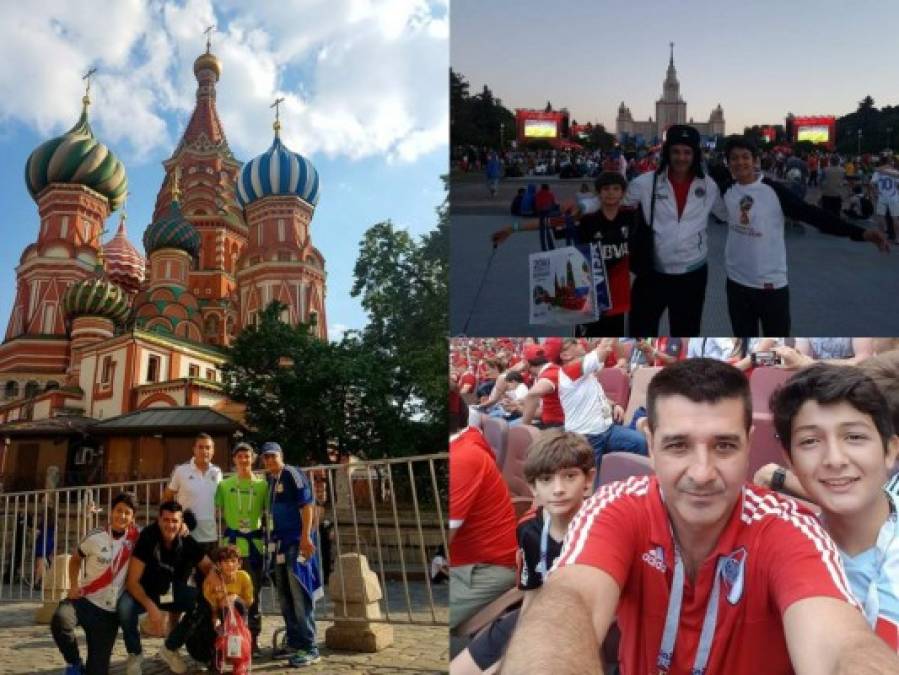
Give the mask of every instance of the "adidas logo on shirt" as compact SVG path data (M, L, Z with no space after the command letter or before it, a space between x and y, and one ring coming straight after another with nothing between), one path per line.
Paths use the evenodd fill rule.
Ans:
M652 549L646 552L642 555L642 560L652 567L663 573L667 572L667 567L664 560L664 552L661 546L654 549Z

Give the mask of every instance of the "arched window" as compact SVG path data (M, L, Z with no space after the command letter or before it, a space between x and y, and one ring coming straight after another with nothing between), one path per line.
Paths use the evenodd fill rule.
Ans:
M35 381L29 381L25 387L25 398L30 398L35 396L38 394L40 387L39 383Z
M45 385L45 391L49 391L59 389L60 385L57 381L51 380L52 381L48 381Z
M18 382L10 380L6 383L5 388L5 395L4 393L6 399L13 399L18 398L19 394L19 386Z

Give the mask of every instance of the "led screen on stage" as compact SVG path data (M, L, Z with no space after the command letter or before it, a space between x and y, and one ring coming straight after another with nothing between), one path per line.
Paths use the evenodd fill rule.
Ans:
M797 141L809 141L813 143L829 143L829 130L828 126L822 125L816 125L812 126L802 126L797 129Z
M548 120L526 119L524 122L524 136L527 138L555 138L557 135L557 125L555 120Z

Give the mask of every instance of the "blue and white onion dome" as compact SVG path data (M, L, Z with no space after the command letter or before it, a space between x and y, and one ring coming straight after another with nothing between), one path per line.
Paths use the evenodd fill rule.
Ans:
M310 161L301 155L291 151L282 143L276 127L275 138L270 148L264 153L253 159L242 167L237 186L237 202L244 208L259 199L274 195L295 195L315 207L319 198L320 185L318 173Z

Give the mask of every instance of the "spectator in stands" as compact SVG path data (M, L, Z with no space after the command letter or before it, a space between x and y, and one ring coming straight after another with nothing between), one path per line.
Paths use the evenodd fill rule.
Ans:
M707 338L697 337L688 339L687 358L712 358L721 361L726 361L737 358L739 355L737 351L738 344L736 339L732 338Z
M109 671L109 664L119 625L115 607L124 589L128 564L139 535L138 528L133 524L137 504L130 493L121 493L112 499L108 528L97 528L88 532L73 552L68 565L69 588L66 598L60 603L51 620L51 631L55 642L67 664L66 675L106 675ZM87 661L85 666L80 658L75 631L78 624L84 628L87 642ZM81 578L82 564L84 568L83 584Z
M232 449L232 460L238 471L219 483L215 495L215 504L220 510L224 527L222 546L228 545L233 546L240 556L240 565L243 574L247 574L252 582L251 600L248 606L248 625L252 638L252 653L259 653L258 637L261 630L262 618L259 609L259 596L262 585L263 560L265 553L264 535L262 519L268 502L268 491L266 481L252 472L252 467L255 457L253 447L247 443L239 443Z
M163 611L184 612L180 620L167 636L159 656L174 673L185 673L188 667L178 652L192 629L195 620L194 611L198 597L197 587L188 584L189 578L197 567L205 575L213 571L213 565L204 548L189 535L183 533L183 508L177 501L165 501L159 505L159 516L156 522L143 529L137 541L127 572L126 592L122 594L117 607L128 657L126 669L128 675L140 675L142 668L142 648L138 620L139 615L146 611L153 634L164 635L166 621Z
M534 343L529 343L523 347L523 361L536 385L542 379L549 379L549 386L545 385L534 394L539 397L536 401L532 395L533 387L523 401L522 424L531 424L539 414L541 428L562 427L565 422L564 413L557 388L551 383L555 377L553 371L559 367L550 356L548 346Z
M612 350L613 344L611 338L602 338L586 356L579 340L570 338L562 341L560 356L563 365L543 371L526 397L524 406L523 423L528 423L540 399L557 392L563 410L565 431L584 434L593 447L598 474L603 455L608 452L621 451L647 455L646 441L643 434L622 425L624 418L624 409L608 400L595 375L602 367Z
M824 360L836 365L857 365L874 354L874 339L870 338L852 337L854 338L796 338L795 348L784 346L775 349L783 362L783 367L792 369L804 367L818 361Z
M895 435L890 408L884 395L860 369L820 363L798 372L771 398L771 406L778 435L784 448L792 460L795 473L806 493L821 507L824 523L837 545L853 592L869 624L894 652L899 651L899 525L899 493L883 487L899 451L899 438Z
M450 419L449 467L450 471L449 515L450 576L449 623L455 653L464 645L455 631L462 623L513 586L515 582L516 520L510 493L501 475L493 452L479 429L467 426L467 415Z
M745 483L752 416L749 383L740 371L716 359L686 359L665 368L652 379L647 394L647 432L655 475L603 486L585 505L569 529L560 558L543 589L520 620L503 663L503 672L601 672L598 650L615 616L623 635L619 650L621 672L788 673L858 673L861 663L871 673L896 673L899 660L865 625L836 556L836 547L812 515L791 501Z
M183 507L185 520L190 528L193 539L200 544L204 552L208 554L218 545L218 534L215 504L215 496L218 484L222 481L222 470L212 462L215 448L213 438L207 433L201 433L196 436L193 448L193 457L189 462L175 466L163 497L163 502L176 501ZM195 518L196 526L191 524ZM198 577L198 584L203 581Z
M534 595L533 591L540 588L546 575L560 554L563 540L570 524L585 498L590 494L595 475L592 448L581 435L552 429L543 433L530 449L524 467L524 474L534 495L537 507L522 518L517 527L518 551L517 557L518 575L517 587L525 592L520 610L525 612ZM486 670L499 661L514 630L519 614L519 609L514 609L499 618L469 644L468 648L456 657L451 664L452 675L476 675Z
M314 602L322 593L318 569L315 523L315 501L309 481L301 469L284 464L282 447L277 443L272 441L262 444L261 453L267 474L271 518L270 539L274 544L273 559L274 578L282 615L285 621L287 649L276 648L275 657L292 654L289 663L295 667L301 667L319 662L321 658L316 642L316 628L314 612Z
M640 338L635 341L629 364L631 370L643 366L665 366L687 357L687 351L688 339L682 338L660 337L662 338Z

